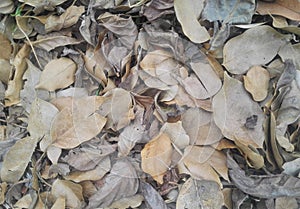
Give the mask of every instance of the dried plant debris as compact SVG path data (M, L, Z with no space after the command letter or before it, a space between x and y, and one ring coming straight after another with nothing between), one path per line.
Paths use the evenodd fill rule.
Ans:
M174 208L229 209L233 208L298 209L300 205L300 48L299 40L300 2L296 0L249 0L245 1L231 0L131 0L127 1L83 0L72 1L62 0L1 0L0 5L0 191L0 205L4 208L66 208L141 209Z

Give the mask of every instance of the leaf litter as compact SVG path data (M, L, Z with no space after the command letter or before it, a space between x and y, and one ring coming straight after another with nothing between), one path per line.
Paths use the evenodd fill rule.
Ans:
M176 0L125 1L83 0L77 1L55 0L44 1L38 0L3 0L0 4L0 131L0 203L5 208L153 208L205 208L209 209L254 208L300 208L300 140L300 109L299 14L300 2L295 0L257 1L257 8L254 1L216 1L200 0L196 2Z

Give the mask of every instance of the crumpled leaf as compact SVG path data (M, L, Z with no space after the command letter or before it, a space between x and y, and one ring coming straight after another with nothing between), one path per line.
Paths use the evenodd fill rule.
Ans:
M218 183L222 187L221 181L219 176L222 176L226 180L228 180L228 169L226 165L226 156L222 152L215 149L209 146L199 147L201 146L189 146L185 148L184 153L182 158L183 163L187 170L182 170L185 168L181 167L179 169L180 173L186 173L191 175L194 179L203 180L213 181Z
M70 7L66 9L66 10L62 15L58 16L52 15L47 18L45 26L45 30L47 33L53 31L58 31L64 28L66 28L70 27L75 24L76 24L80 17L82 13L84 13L85 10L83 6L78 6L80 7L74 6L70 6Z
M237 74L243 74L247 72L252 66L259 65L263 65L271 61L277 54L280 48L287 44L289 39L289 35L283 35L278 32L271 27L266 25L262 25L264 26L259 26L249 29L242 34L231 39L225 44L223 51L224 55L224 59L223 64L230 73Z
M67 87L73 83L75 78L74 79L75 72L77 68L75 62L68 58L63 57L61 58L52 60L46 65L44 70L42 72L39 83L37 84L36 88L40 89L44 89L50 91L54 91L58 89Z
M93 209L98 207L102 208L111 205L113 202L125 197L129 197L135 195L138 189L139 185L137 175L135 169L132 165L127 159L123 158L118 160L113 166L110 172L104 180L104 184L100 187L98 191L89 198L89 203L86 209Z
M0 14L9 14L13 12L15 7L14 4L15 3L11 0L3 0L1 1L0 10Z
M252 17L254 15L255 11L255 1L253 0L242 1L236 0L215 0L213 1L207 1L203 10L202 14L202 18L209 20L211 22L217 21L221 21L227 24L246 23L251 23Z
M187 208L200 209L220 209L224 203L224 198L220 188L218 184L214 182L201 180L201 181L193 179L194 178L189 178L182 186L179 193L178 198L176 202L176 209L183 209Z
M82 187L78 184L71 182L71 181L56 179L52 185L52 189L51 192L53 196L57 198L64 197L65 197L66 201L66 205L67 207L76 208L81 208L81 203L84 199L83 198L83 194Z
M6 106L10 106L14 104L17 104L20 100L20 90L22 89L23 85L23 80L22 78L25 71L27 67L26 58L28 58L31 51L30 46L26 44L24 44L20 50L18 52L14 59L13 64L15 68L15 72L10 73L14 76L9 80L7 89L5 93L5 104Z
M297 0L277 0L273 2L272 3L260 1L258 1L256 10L259 14L264 15L270 15L268 14L279 15L285 17L292 20L299 21L300 21L300 2Z
M141 181L140 184L141 193L142 193L145 199L145 202L148 208L151 209L161 208L162 209L166 209L168 208L164 200L161 196L149 183Z
M212 113L205 111L199 108L189 108L182 116L182 125L188 135L190 139L190 144L201 145L210 145L220 141L223 136L220 129L217 127L214 121Z
M242 77L244 78L244 84L245 88L252 96L255 101L261 101L265 99L268 93L269 82L270 78L269 72L267 70L260 66L253 66L255 67L251 67L249 71L247 72L246 76Z
M149 21L152 21L164 15L171 14L173 13L172 7L174 6L173 0L155 0L157 1L152 1L147 4L145 4L145 6L143 10L143 15L146 16Z
M22 177L25 170L27 166L31 159L31 157L35 149L38 139L33 138L28 136L17 141L9 150L5 156L4 159L1 170L1 180L7 182L11 183L15 183Z
M245 171L242 170L228 152L227 157L227 163L229 170L229 175L231 180L234 185L245 193L251 195L255 197L270 199L271 198L284 197L300 197L300 179L295 177L284 174L285 173L275 175L253 176L252 177L246 176Z
M71 102L70 106L65 108L58 113L54 119L52 125L51 129L51 133L52 141L54 146L66 149L71 149L79 145L84 142L89 140L97 135L102 129L106 123L106 118L95 112L103 102L103 98L99 97L92 97L78 98L74 98Z
M119 88L116 88L112 90L107 92L103 97L105 98L105 102L101 105L101 107L99 111L101 115L106 116L107 116L107 122L106 126L107 128L111 128L114 130L119 130L123 128L129 124L131 119L132 98L129 92L123 89Z
M162 184L163 182L163 177L164 173L168 170L170 165L171 165L171 158L173 150L171 143L170 137L166 134L164 133L160 133L160 134L149 141L141 152L142 163L141 164L143 171L151 175L158 183Z
M201 26L201 25L198 20L199 17L203 8L203 4L205 2L201 0L197 1L189 0L182 1L184 0L174 0L174 7L176 15L176 16L182 27L184 33L192 42L197 43L202 43L207 41L211 38L210 37L205 27Z
M238 140L246 145L252 144L255 147L262 147L264 140L263 123L264 119L264 115L259 105L252 100L244 89L243 84L239 81L235 79L230 77L226 72L224 75L224 83L222 89L214 96L212 106L213 104L213 112L214 120L216 124L221 130L223 135L227 138L233 140ZM238 97L235 95L239 95Z

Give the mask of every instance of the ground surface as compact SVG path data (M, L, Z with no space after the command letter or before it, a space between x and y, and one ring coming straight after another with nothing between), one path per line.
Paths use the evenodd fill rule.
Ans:
M300 4L298 0L255 1L219 0L206 1L178 0L131 0L127 1L77 0L1 0L0 5L0 161L0 208L89 208L210 209L230 208L243 209L253 208L266 209L300 209L300 139L300 60L299 28L300 14Z

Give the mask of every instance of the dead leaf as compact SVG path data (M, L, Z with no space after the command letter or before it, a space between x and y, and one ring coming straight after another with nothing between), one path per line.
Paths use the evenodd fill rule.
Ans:
M296 0L277 0L271 3L266 2L258 1L256 10L259 14L264 15L270 15L268 14L279 15L285 17L292 20L299 21L300 21L300 2Z
M30 137L24 137L26 138L19 139L9 150L5 156L4 159L1 169L1 180L7 182L11 183L15 183L22 177L25 170L27 166L31 159L31 157L35 149L38 140Z
M80 7L74 6L70 6L61 16L52 15L48 17L45 25L45 29L47 33L51 32L52 31L58 31L64 28L66 28L70 27L75 24L76 24L82 14L85 10L83 6L78 6Z
M102 208L107 207L113 203L113 202L118 200L122 198L129 197L135 195L138 189L138 185L139 183L135 169L132 165L127 159L123 158L118 160L113 166L110 172L104 180L103 186L99 188L99 190L89 198L89 203L86 209L93 209L98 207Z
M254 15L255 11L255 1L253 0L242 2L237 0L231 1L233 0L226 0L221 2L219 1L207 1L202 13L202 18L209 20L211 22L217 21L221 21L227 24L246 23L251 23L252 17Z
M249 29L242 34L231 39L225 44L223 51L224 55L224 59L223 64L230 73L237 74L243 74L247 72L250 68L256 65L263 65L271 61L277 54L280 48L287 44L291 36L281 34L269 26L263 25L264 26L259 26ZM269 38L272 37L272 39Z
M143 171L151 175L158 183L162 184L163 182L163 177L164 173L168 170L170 165L171 165L171 158L173 150L169 136L163 133L160 133L160 134L149 141L141 152L142 164L141 164Z
M30 47L26 44L23 45L23 46L18 52L15 58L14 59L13 64L15 68L15 70L11 72L10 80L9 80L7 89L5 93L5 100L6 98L5 104L6 106L10 106L19 103L20 99L20 91L22 88L23 84L23 80L22 78L25 71L27 67L26 58L28 58L31 51Z
M79 184L74 183L70 181L57 179L53 182L51 192L53 196L54 196L57 198L65 197L66 203L65 203L67 207L76 208L81 208L81 205L83 201L82 188Z
M0 13L3 14L9 14L13 12L15 7L14 4L15 3L11 0L4 0L1 2L0 9Z
M176 16L182 27L184 33L192 42L197 43L202 43L207 41L211 38L210 37L205 27L201 26L201 25L198 20L199 17L203 8L203 5L204 1L199 1L195 2L191 0L187 1L179 0L175 0L174 3L174 7L176 15Z
M99 97L86 97L72 100L72 106L70 106L65 108L57 114L53 121L51 129L51 134L53 145L62 148L67 149L71 149L79 145L84 142L89 140L97 135L102 129L106 123L106 118L95 112L103 102L103 99Z
M213 148L209 146L199 147L201 146L189 146L185 148L184 153L182 159L183 159L183 163L186 167L187 171L179 170L181 174L182 173L187 173L191 175L194 179L203 180L213 181L218 183L222 187L220 179L221 175L225 180L229 180L227 172L229 171L226 165L226 156L222 152L218 151Z
M213 99L213 112L214 120L216 124L221 130L223 135L229 139L234 140L238 140L243 143L247 145L251 144L255 147L262 147L264 139L263 124L264 119L264 115L259 105L252 100L244 89L242 83L236 79L232 78L225 72L223 87ZM235 96L239 94L239 97Z
M299 174L300 170L300 158L297 158L291 161L287 162L285 162L282 166L282 167L284 170L283 172L286 174L294 176L297 176Z
M12 50L11 42L8 39L4 34L0 33L0 48L1 50L0 55L0 59L2 59L9 60L11 56ZM0 10L1 12L1 7Z
M1 65L0 72L0 81L6 84L8 84L10 74L13 69L13 67L8 60L0 59L0 67Z
M144 197L142 195L138 194L133 196L123 198L116 201L111 204L108 208L123 209L131 208L135 208L139 207L144 199Z
M74 75L77 68L76 64L72 60L68 58L63 57L61 58L52 60L46 65L40 77L40 80L36 87L38 89L44 89L50 91L54 91L61 88L64 88L70 85L74 82Z
M275 199L275 209L287 209L285 208L294 209L298 209L299 207L299 206L297 202L296 198L286 197L279 197Z
M59 197L58 197L53 205L52 205L51 209L64 209L66 206L66 201L65 197L61 196Z
M196 180L191 177L183 184L180 190L177 201L176 202L176 209L183 209L187 208L200 209L220 209L224 203L224 198L220 188L218 184L214 182L210 181L203 181Z
M300 35L300 27L299 29L298 25L294 24L289 24L286 18L279 16L271 16L273 20L273 21L272 25L276 28L278 28L286 31L289 32L296 34L296 35Z
M269 82L270 78L269 72L267 70L260 66L254 66L250 68L250 69L244 77L244 84L245 88L252 96L255 101L261 101L265 99L268 93Z
M141 181L140 184L141 192L144 197L145 201L146 204L149 209L156 209L154 208L166 209L168 208L164 200L158 192L158 191L153 188L149 183Z

